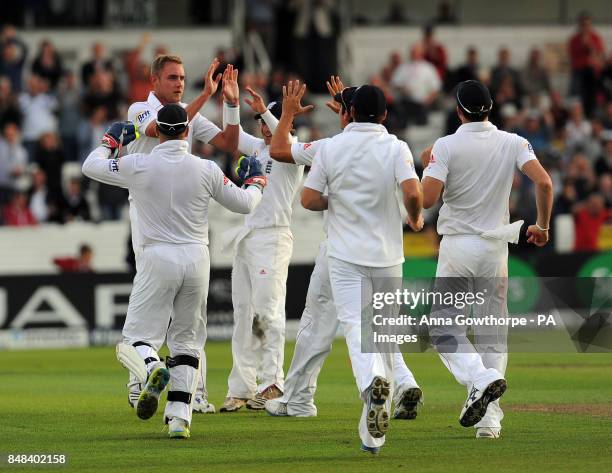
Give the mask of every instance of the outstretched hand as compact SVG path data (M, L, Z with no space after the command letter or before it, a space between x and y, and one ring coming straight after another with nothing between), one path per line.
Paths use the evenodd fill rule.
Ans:
M234 68L232 64L228 64L223 74L222 81L223 79L223 87L222 89L224 101L230 105L237 106L239 102L238 70Z
M339 113L341 109L341 105L334 100L335 95L341 92L345 87L339 76L333 76L333 74L327 82L326 80L326 85L331 97L331 101L326 102L326 105L335 113Z
M301 100L306 91L306 84L300 85L299 79L295 81L290 81L287 85L283 86L283 95L282 112L295 116L312 110L315 106L311 105L303 106Z
M251 95L251 99L247 98L244 99L245 103L247 103L256 113L261 114L266 112L267 108L263 99L261 95L256 92L249 86L246 87L247 92Z
M204 92L209 96L213 96L217 90L222 77L222 73L218 73L215 78L214 74L218 67L221 62L215 57L211 63L205 77L204 84Z

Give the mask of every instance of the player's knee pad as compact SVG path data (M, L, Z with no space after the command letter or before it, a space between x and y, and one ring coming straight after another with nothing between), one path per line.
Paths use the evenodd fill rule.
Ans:
M192 399L192 395L195 390L197 381L200 362L199 358L190 355L182 354L166 358L166 364L170 372L170 389L167 398L168 402L181 402L186 404L190 404Z

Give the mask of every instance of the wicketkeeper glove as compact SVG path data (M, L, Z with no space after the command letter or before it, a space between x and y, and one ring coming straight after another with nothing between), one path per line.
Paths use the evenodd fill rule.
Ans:
M125 146L140 137L140 136L137 126L127 120L123 122L115 122L108 128L101 141L102 145L110 150L114 154L121 146Z
M238 164L235 170L238 176L243 182L244 186L254 185L258 187L262 190L267 184L267 178L262 172L260 163L255 157L245 156L241 156L237 164Z

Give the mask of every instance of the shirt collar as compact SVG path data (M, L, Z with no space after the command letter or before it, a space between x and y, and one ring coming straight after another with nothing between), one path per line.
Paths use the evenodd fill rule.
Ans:
M161 103L154 93L154 91L150 91L147 101L155 110L157 110L161 109L163 105Z
M497 129L495 125L494 125L489 121L488 120L481 122L470 122L463 124L457 129L457 133L472 132L477 132L488 131Z
M187 140L177 140L169 140L159 144L153 148L152 153L159 152L166 154L172 154L183 155L189 153L189 144Z
M355 131L358 132L372 132L387 133L386 128L382 124L378 124L366 122L351 122L344 128L343 132Z

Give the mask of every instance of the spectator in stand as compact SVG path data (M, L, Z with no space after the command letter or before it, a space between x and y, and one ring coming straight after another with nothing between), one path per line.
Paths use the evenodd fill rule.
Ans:
M446 50L443 45L434 38L434 29L432 25L427 25L424 29L422 44L424 51L424 59L432 64L436 69L441 80L444 81L448 70L448 63Z
M102 106L106 108L106 113L108 121L113 121L119 119L120 115L120 107L123 101L121 95L117 90L114 83L114 77L112 73L102 70L96 70L90 78L90 84L83 97L83 103L85 114L90 115L95 108Z
M502 85L507 80L508 76L512 81L515 92L519 101L524 96L524 88L522 84L520 74L517 69L511 66L511 59L510 50L503 46L498 52L498 62L491 72L491 87L493 94L497 94Z
M583 154L577 153L573 157L568 167L567 176L573 180L579 202L585 199L596 190L597 182L592 166L588 159Z
M604 95L605 100L610 104L612 101L612 52L609 53L605 64L602 71L599 79L600 83L600 87Z
M603 151L603 135L604 129L601 120L597 119L593 119L591 122L591 134L589 138L585 140L581 147L581 150L593 164L601 155Z
M607 173L612 173L612 130L605 130L602 134L603 147L602 148L602 154L599 158L595 163L595 172L597 176L601 176Z
M555 133L565 129L569 117L569 113L565 104L563 98L558 90L553 90L550 95L550 106L549 110L553 118L554 126Z
M62 168L65 161L65 156L62 148L61 148L57 134L49 132L43 134L40 139L35 154L35 162L45 173L47 177L47 183L50 192L54 197L59 198L62 194Z
M434 22L438 24L456 24L457 20L456 16L453 11L450 1L441 1L438 5L438 12Z
M599 176L599 191L604 198L605 206L608 211L612 210L612 173L607 173Z
M466 62L457 68L451 76L447 84L446 90L451 93L455 86L461 82L468 80L479 80L479 74L478 53L476 48L472 46L467 48L466 57Z
M610 210L606 209L604 197L599 193L591 193L585 202L579 203L574 206L573 211L575 223L575 251L587 251L591 252L599 250L599 237L603 224L610 218L611 214Z
M525 138L532 146L536 155L540 156L550 149L551 132L542 115L538 110L532 109L526 113L523 126L516 131L517 134Z
M530 95L550 94L550 78L548 72L541 63L541 51L537 48L531 49L527 63L522 72L522 83L524 84L526 93Z
M149 33L145 33L141 37L139 44L132 50L126 53L123 61L128 78L128 89L127 91L128 103L132 103L146 100L151 89L150 76L150 65L141 59L143 49L149 44L151 37Z
M581 147L591 135L592 131L592 127L590 122L584 116L582 103L578 101L574 101L570 107L569 112L569 119L566 125L566 141L568 149L575 151Z
M92 59L83 64L81 71L81 77L82 83L85 88L89 86L90 79L93 74L98 71L105 71L114 74L113 66L111 59L106 57L106 48L101 42L94 42L92 46Z
M412 117L417 125L426 125L428 112L440 93L442 83L436 70L430 63L424 60L424 50L422 45L417 43L411 48L410 55L410 61L399 65L392 77L391 85L396 88L399 98L398 103L403 109L409 121Z
M9 200L15 188L15 179L22 175L26 169L27 161L27 152L20 142L19 130L16 124L12 123L7 123L4 127L2 133L2 138L0 138L0 206L6 204Z
M61 204L61 211L64 223L75 221L90 221L90 211L89 206L82 192L81 180L77 178L71 178L68 184L66 193L65 193L63 201Z
M560 193L555 200L553 207L553 211L554 215L568 214L572 214L572 210L578 199L577 193L572 178L565 178L563 181L563 185Z
M10 80L12 90L16 93L21 92L22 88L23 70L28 53L28 49L26 45L17 35L15 28L11 25L5 25L0 36L0 76L6 76Z
M90 273L94 272L92 267L93 255L93 250L88 244L82 244L79 248L79 253L77 257L59 257L53 259L53 263L60 268L61 272L69 272Z
M514 80L511 75L504 75L499 83L494 96L492 109L489 120L500 129L508 130L514 127L516 119L518 119L518 113L522 104Z
M55 132L57 129L57 120L54 113L57 109L58 104L56 98L49 94L49 81L33 73L28 82L28 92L22 93L19 97L19 103L21 112L23 116L22 134L24 145L28 153L31 162L34 158L34 154L38 141L44 133Z
M32 185L28 193L29 199L29 209L37 222L49 222L62 223L62 219L59 210L59 206L56 198L50 193L46 184L47 178L45 172L41 169L37 167L32 174Z
M55 92L63 73L63 68L61 59L54 46L50 41L45 39L41 42L38 54L34 60L31 69L32 73L46 79L49 83L50 91Z
M27 198L24 192L15 192L10 201L3 209L3 215L4 225L11 226L21 226L36 225L36 220L32 214L27 204Z
M77 86L76 75L71 71L67 71L58 89L59 115L59 132L65 153L67 161L78 161L78 140L77 131L82 119L80 111L80 94Z
M88 155L99 143L110 123L107 118L107 109L102 106L97 106L92 112L87 120L82 120L79 125L77 134L79 163L83 163Z
M604 112L602 120L603 125L606 130L612 130L612 100L605 104Z
M22 116L17 97L16 95L12 93L11 84L10 80L6 77L0 76L0 128L3 128L5 124L10 122L15 123L21 126L22 120Z
M580 97L587 116L591 117L594 111L596 103L597 83L597 76L601 72L605 50L604 42L600 35L593 29L591 16L586 12L582 12L578 18L578 27L577 31L570 39L568 44L572 73L570 85L570 94L579 96Z

